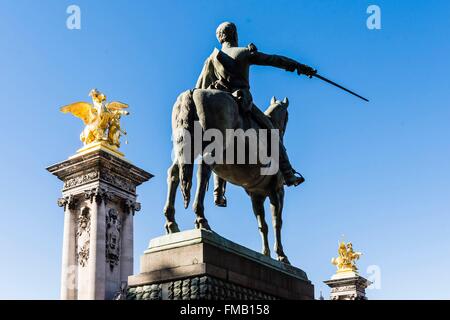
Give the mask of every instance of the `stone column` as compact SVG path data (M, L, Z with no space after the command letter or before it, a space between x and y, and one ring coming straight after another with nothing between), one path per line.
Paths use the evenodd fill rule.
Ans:
M65 208L61 295L61 299L112 299L121 289L121 282L125 281L133 272L133 213L139 210L140 204L136 202L136 187L144 182L149 180L153 175L137 167L118 155L112 154L102 149L95 150L71 157L67 160L46 168L64 182L63 197L57 203Z
M89 250L89 262L88 266L89 270L89 287L87 299L93 300L104 299L105 293L105 267L106 263L104 257L105 257L106 243L105 239L106 235L105 222L106 218L105 209L106 192L98 189L93 189L85 193L85 197L91 201L91 228Z
M129 275L133 274L133 269L134 261L133 252L134 248L133 243L133 220L135 212L140 210L140 203L127 200L124 205L124 212L125 214L123 218L122 228L122 232L121 245L123 249L121 253L121 271L120 278L121 282L127 282Z
M68 197L66 198L62 198L58 200L58 206L64 207L64 226L63 245L62 256L61 279L61 285L60 296L62 300L72 300L76 298L76 244L75 239L76 221L75 202L73 198Z

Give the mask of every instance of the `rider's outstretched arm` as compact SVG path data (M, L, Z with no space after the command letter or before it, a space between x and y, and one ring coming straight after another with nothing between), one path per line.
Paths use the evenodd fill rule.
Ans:
M249 60L250 64L258 65L271 66L283 69L287 71L293 72L293 71L297 70L298 74L304 74L309 75L315 72L314 69L306 65L300 63L294 60L284 56L278 55L267 54L257 51L255 46L250 45L249 48L250 53L249 56Z

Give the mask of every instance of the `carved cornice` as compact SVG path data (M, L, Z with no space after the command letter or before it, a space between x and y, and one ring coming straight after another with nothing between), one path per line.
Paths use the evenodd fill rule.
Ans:
M125 160L117 157L101 150L98 150L91 153L74 157L54 165L47 168L48 171L56 176L61 180L65 182L68 181L68 186L64 188L71 188L74 186L83 185L83 181L99 179L99 177L95 177L95 172L100 173L104 170L125 180L135 187L140 184L151 179L153 175Z
M64 181L64 186L63 188L64 190L73 188L81 185L86 184L99 179L99 171L90 171L92 172L85 173L68 179Z
M352 285L347 285L349 286L344 286L336 287L332 288L331 291L333 293L349 291L356 291L356 286Z
M109 170L101 170L100 175L100 180L101 180L114 186L118 188L134 194L136 191L136 185L129 180Z
M109 169L103 168L102 170L92 171L73 176L64 181L64 185L63 190L70 190L70 189L97 181L101 181L111 185L117 188L133 194L135 194L136 190L136 184L132 182L132 181Z

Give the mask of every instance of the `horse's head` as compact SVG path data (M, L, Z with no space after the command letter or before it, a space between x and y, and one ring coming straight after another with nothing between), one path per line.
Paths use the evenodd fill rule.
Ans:
M266 111L264 112L269 118L272 122L275 128L280 130L280 136L283 136L285 132L288 120L288 110L289 102L286 96L282 101L275 98L277 97L272 97L270 104Z

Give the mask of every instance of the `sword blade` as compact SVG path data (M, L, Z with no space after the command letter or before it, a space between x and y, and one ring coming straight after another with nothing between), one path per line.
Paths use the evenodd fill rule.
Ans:
M363 100L367 102L369 102L369 100L354 92L332 81L318 74L313 75L313 76L324 81L341 89Z

